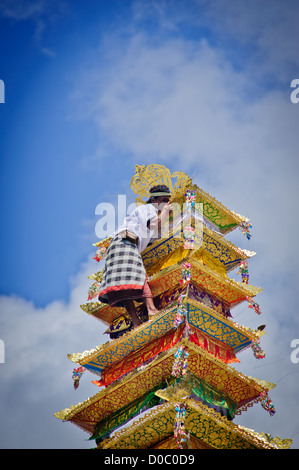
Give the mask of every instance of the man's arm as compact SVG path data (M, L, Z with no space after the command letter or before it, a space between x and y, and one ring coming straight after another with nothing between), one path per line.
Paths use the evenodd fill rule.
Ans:
M147 225L148 228L153 231L158 231L160 230L162 225L165 221L165 220L169 218L169 214L172 209L172 206L170 202L167 202L163 207L161 211L158 211L158 215L152 219L148 220Z

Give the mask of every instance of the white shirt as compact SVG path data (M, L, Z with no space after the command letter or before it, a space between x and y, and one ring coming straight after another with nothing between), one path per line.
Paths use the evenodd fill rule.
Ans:
M158 211L153 205L149 203L150 204L144 204L137 207L132 211L130 215L126 217L123 223L117 230L115 233L115 235L120 232L126 230L135 234L138 238L138 251L141 253L147 246L154 234L154 231L149 229L147 225L148 221L152 219L157 217Z

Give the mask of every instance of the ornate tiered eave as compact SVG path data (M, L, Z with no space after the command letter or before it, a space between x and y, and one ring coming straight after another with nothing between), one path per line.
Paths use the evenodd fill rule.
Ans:
M196 190L196 203L203 203L203 213L214 225L218 227L221 233L226 234L244 222L250 221L245 217L230 210L215 198L193 183L191 178L186 174L182 172L176 172L172 174L167 168L162 165L153 164L146 167L143 165L136 165L136 171L131 182L131 188L138 196L136 199L136 204L145 203L149 196L149 190L152 185L165 184L169 187L172 193L172 202L183 202L184 195L187 189L192 189Z
M223 299L231 308L237 305L248 297L252 298L263 290L259 287L248 285L223 276L217 273L208 266L190 257L188 260L192 267L192 281L202 288L216 296ZM172 288L180 286L182 267L184 260L181 260L176 265L165 268L150 278L149 283L154 297L162 294L168 291L171 285ZM80 306L87 313L101 320L104 324L108 325L118 317L124 313L124 309L120 307L113 308L99 302L89 302Z
M83 402L57 413L56 417L67 421L71 421L90 433L94 432L96 424L107 418L119 409L127 406L136 399L140 398L148 391L153 389L171 378L173 363L173 353L178 348L174 347L160 354L146 368L138 368L130 372L123 377L115 381L97 394ZM246 410L249 405L262 400L262 396L275 386L274 385L251 378L245 376L231 367L223 363L213 356L187 340L183 340L188 347L190 362L188 370L197 377L201 378L206 375L206 370L209 370L208 383L212 386L222 389L236 405L238 411Z
M194 227L195 241L197 248L192 250L192 257L203 257L203 259L207 259L207 263L212 260L213 266L224 274L224 275L238 266L240 262L253 257L256 253L253 251L243 250L224 238L222 235L207 227L204 223L202 225L191 216L191 225ZM184 248L184 233L183 228L180 223L179 226L169 231L169 236L165 236L159 239L146 248L142 253L143 261L148 275L151 275L163 268L176 263L178 259L186 257L188 253L188 249Z
M73 354L68 356L70 360L81 365L98 374L104 369L131 353L146 345L153 339L161 337L171 330L173 330L173 325L177 310L177 303L175 303L161 312L152 319L131 331L118 338L97 347L91 350ZM211 308L192 300L186 301L188 316L188 321L191 326L215 338L220 341L223 341L238 352L247 347L254 341L258 341L262 333L258 331L253 331L240 325L225 317Z
M191 443L194 437L200 441L200 445L186 446L186 448L235 449L282 449L289 448L291 443L289 439L281 440L280 438L270 439L266 434L260 434L250 429L237 425L223 417L210 408L203 404L195 402L191 400L187 400L188 410L186 421L186 427L193 430L191 437ZM175 441L163 447L163 440L171 439L173 435L173 422L175 418L175 414L173 404L167 402L146 413L132 424L130 428L125 427L120 430L115 432L113 436L99 445L99 448L106 449L137 449L141 448L166 449L177 449Z

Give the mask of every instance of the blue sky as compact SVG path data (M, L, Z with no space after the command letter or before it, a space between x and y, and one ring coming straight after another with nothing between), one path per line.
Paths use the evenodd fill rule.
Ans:
M2 16L1 21L2 44L1 59L2 76L6 86L6 105L1 108L1 130L5 139L1 139L2 189L4 201L2 220L6 220L5 242L6 248L3 266L5 274L1 288L2 293L17 293L42 305L54 298L64 298L68 295L69 277L89 251L88 243L83 244L80 236L84 235L83 218L93 216L97 197L105 192L103 173L99 167L96 172L84 164L85 155L92 154L98 142L96 130L91 122L72 118L71 93L77 83L77 72L96 40L100 41L104 29L110 29L120 13L118 6L124 2L89 2L89 8L84 7L84 2L75 2L74 8L66 3L59 15L58 1L55 9L49 2L40 2L40 12L23 19L21 14L10 17ZM62 263L67 270L58 275ZM45 289L45 278L52 280ZM26 1L20 11L27 10ZM26 275L29 264L31 276ZM11 9L14 2L7 2ZM19 260L16 267L13 259ZM19 276L14 273L17 267ZM90 233L90 242L94 234ZM53 280L53 269L56 274Z
M242 307L236 314L236 322L255 328L259 323L267 323L267 334L263 340L267 355L263 365L252 359L246 350L241 357L241 372L279 384L270 395L281 411L271 418L257 405L239 418L243 425L284 437L294 437L294 447L299 447L298 411L295 417L299 365L290 362L290 341L299 337L296 290L298 283L297 265L298 135L299 106L290 102L291 80L299 77L297 48L299 5L293 0L213 1L200 0L180 1L130 0L48 1L0 0L0 78L5 82L5 103L0 105L0 124L2 252L0 295L0 338L5 341L6 363L1 365L2 424L6 431L0 447L18 447L14 427L17 423L23 447L85 447L84 436L73 426L57 422L52 416L54 412L83 400L96 392L87 377L74 395L71 382L72 367L65 354L93 348L108 338L102 336L103 327L81 311L79 304L85 302L89 281L86 277L99 268L93 262L96 221L95 207L101 202L115 200L116 194L127 194L130 203L134 198L129 188L136 164L160 163L175 171L184 171L195 176L196 183L233 210L251 218L254 228L250 243L238 233L229 236L238 246L256 251L257 255L250 263L250 282L264 289L258 300L263 312L263 319L253 317L251 311ZM30 415L32 425L24 438L24 432ZM58 378L49 384L49 376Z

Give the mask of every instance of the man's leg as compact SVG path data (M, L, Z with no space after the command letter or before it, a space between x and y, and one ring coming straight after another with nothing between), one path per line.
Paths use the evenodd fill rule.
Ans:
M158 311L154 305L152 293L147 279L146 280L143 289L143 299L147 309L149 318L150 317L153 316L158 313Z
M146 307L148 312L148 316L150 317L155 315L160 311L158 310L157 310L154 304L153 299L152 297L147 297L144 299Z
M138 317L136 312L136 308L133 300L127 300L123 301L123 304L126 309L127 312L130 316L134 327L136 327L142 324L142 323Z

